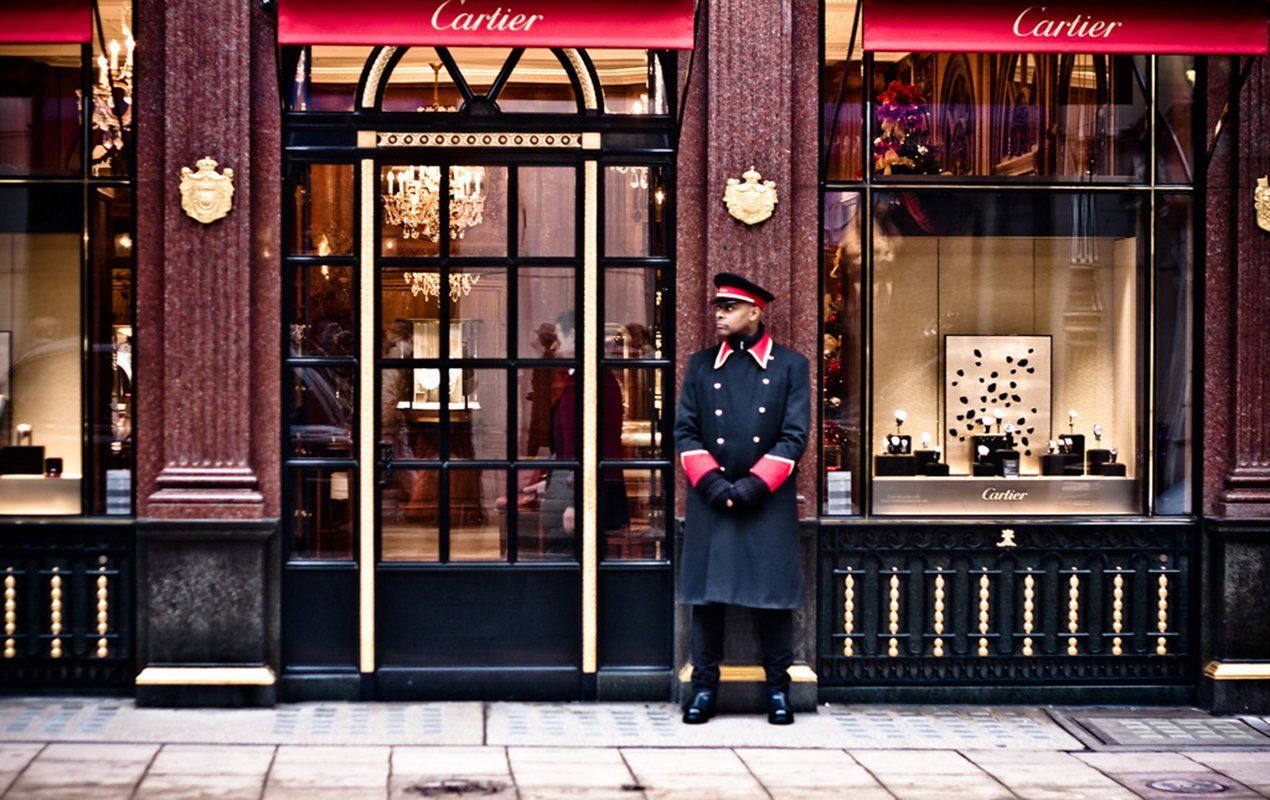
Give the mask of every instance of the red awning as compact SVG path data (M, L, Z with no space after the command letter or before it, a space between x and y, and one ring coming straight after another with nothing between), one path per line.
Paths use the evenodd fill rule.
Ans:
M946 0L863 0L863 49L873 51L1056 52L1073 53L1172 54L1266 54L1268 50L1267 20L1262 3L1252 0L968 0L959 3Z
M282 44L578 47L653 49L692 49L694 0L648 0L602 3L573 0L364 0L359 4L343 0L279 0L279 40Z
M0 0L0 44L73 43L87 43L91 41L92 20L90 0Z

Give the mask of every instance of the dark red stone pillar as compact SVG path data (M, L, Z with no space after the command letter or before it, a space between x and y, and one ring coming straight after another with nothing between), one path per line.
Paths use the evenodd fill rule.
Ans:
M259 677L277 666L277 619L280 395L279 356L280 117L275 60L276 29L272 14L255 0L180 2L138 0L137 131L138 149L137 382L139 569L138 699L142 702L269 702L273 689ZM206 156L235 171L233 207L227 218L204 225L181 211L180 172ZM174 667L190 678L186 685L159 687L148 682L146 667ZM208 685L192 663L232 666L233 685Z
M1209 99L1210 130L1228 102L1232 109L1208 173L1203 377L1195 389L1203 415L1205 603L1203 621L1203 657L1205 674L1200 687L1207 706L1220 713L1264 713L1270 710L1270 302L1270 233L1257 228L1253 197L1257 179L1270 173L1270 61L1257 57L1245 85L1237 87L1238 68L1225 59L1213 59L1213 79Z
M799 468L800 516L809 521L818 514L818 350L818 118L819 2L815 0L702 0L705 4L697 32L696 62L688 96L678 162L677 352L680 375L692 353L715 342L712 319L707 323L713 276L723 270L743 274L770 289L778 298L768 311L767 322L776 340L805 354L812 362L812 436ZM780 200L771 219L751 227L730 217L722 200L728 178L738 178L752 166L777 185ZM796 654L799 660L814 661L815 627L814 524L807 524L804 549L810 602L797 621ZM745 620L729 623L728 656L752 661L755 649ZM687 614L682 612L677 622L680 662L686 658ZM679 477L680 514L686 485Z

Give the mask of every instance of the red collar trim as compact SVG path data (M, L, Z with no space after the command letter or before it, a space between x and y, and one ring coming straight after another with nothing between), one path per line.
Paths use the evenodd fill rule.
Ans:
M770 334L765 332L763 337L748 351L762 369L766 369L771 357L773 342ZM723 366L727 359L734 351L726 339L720 343L714 364L714 369L718 369Z

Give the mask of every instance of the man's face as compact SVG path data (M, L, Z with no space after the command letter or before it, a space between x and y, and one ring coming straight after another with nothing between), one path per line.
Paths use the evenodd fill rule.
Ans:
M715 306L716 332L721 337L725 337L740 333L751 333L756 329L761 316L761 312L756 305L741 301L718 302Z

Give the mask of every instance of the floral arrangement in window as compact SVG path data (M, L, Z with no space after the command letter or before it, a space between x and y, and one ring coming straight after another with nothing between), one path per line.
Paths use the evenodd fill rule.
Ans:
M940 169L930 149L923 141L929 129L929 114L924 95L918 86L895 80L876 99L876 112L881 134L873 140L875 172L886 175L915 175L938 174Z

